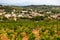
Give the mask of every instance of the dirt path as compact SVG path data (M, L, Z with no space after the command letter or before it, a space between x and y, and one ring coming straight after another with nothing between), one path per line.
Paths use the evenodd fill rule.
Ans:
M33 29L32 33L34 34L36 38L35 39L35 40L39 40L40 38L39 30L37 30Z
M7 34L2 34L1 36L1 40L9 40L7 36L5 35Z
M23 36L22 40L28 40L29 38L27 34L25 33L27 32L23 32L22 35Z

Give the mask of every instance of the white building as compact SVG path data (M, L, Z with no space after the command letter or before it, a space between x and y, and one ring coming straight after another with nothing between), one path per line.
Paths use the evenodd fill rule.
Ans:
M24 17L22 16L24 15L20 14L16 17Z
M9 19L11 16L11 14L5 14L4 16Z

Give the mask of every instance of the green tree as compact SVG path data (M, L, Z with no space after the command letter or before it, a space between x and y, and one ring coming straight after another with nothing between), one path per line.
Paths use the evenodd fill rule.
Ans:
M32 19L32 20L37 21L44 20L44 17L42 16L37 16L33 18Z

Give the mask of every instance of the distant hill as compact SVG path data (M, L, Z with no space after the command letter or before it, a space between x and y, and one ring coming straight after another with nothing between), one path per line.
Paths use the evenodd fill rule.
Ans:
M52 5L29 5L27 6L21 6L24 7L48 7L46 6L53 7L60 7L60 6Z
M20 6L23 7L35 7L46 6L53 6L58 7L56 5L29 5L25 6ZM15 5L1 5L0 3L0 6L17 6ZM58 8L59 7L60 7L59 5Z

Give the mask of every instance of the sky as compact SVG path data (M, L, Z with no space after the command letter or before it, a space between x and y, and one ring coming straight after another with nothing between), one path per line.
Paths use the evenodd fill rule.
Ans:
M20 6L31 5L60 5L60 0L0 0L0 4L7 5L16 5Z

